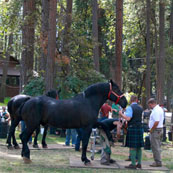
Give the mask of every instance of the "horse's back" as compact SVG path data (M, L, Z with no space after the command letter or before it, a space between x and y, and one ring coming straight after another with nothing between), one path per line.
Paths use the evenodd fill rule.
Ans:
M86 126L91 122L93 121L93 115L94 113L90 107L91 107L87 101L88 100L82 99L71 98L73 99L56 100L45 96L40 96L31 99L25 104L22 110L22 115L24 120L25 119L29 116L33 118L30 119L35 119L35 121L40 121L40 124L44 125L46 124L61 128L79 128L82 126L80 125Z
M11 116L15 115L17 111L21 106L22 105L31 98L31 96L25 95L20 94L22 95L17 95L11 98L7 105L8 112L9 112Z

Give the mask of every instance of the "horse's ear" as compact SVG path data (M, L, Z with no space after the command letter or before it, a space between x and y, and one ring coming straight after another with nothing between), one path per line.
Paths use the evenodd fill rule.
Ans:
M113 86L114 83L112 79L110 79L109 81Z

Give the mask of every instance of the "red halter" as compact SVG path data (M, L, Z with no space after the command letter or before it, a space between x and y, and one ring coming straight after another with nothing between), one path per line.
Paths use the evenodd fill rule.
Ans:
M110 95L112 94L116 96L117 98L116 102L114 103L117 104L118 103L122 96L123 98L124 94L123 94L120 96L115 93L112 89L112 87L111 83L109 83L110 85L110 90L108 94L108 99L110 99Z

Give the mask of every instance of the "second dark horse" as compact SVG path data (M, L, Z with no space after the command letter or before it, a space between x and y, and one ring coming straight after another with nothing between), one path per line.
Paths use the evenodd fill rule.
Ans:
M19 114L19 109L21 109L28 100L32 98L31 96L25 95L19 94L21 95L17 95L12 98L11 99L8 103L7 107L9 114L10 112L11 121L11 125L9 131L9 133L7 139L7 148L12 149L13 147L12 148L11 137L13 141L13 145L16 150L17 148L18 150L19 146L16 140L15 135L15 129L19 123L22 119L22 118ZM57 98L60 91L61 90L57 91L52 89L46 93L46 96L53 98ZM47 145L45 141L46 136L47 132L48 126L44 126L44 131L42 141L42 146L43 148L47 148ZM40 131L40 125L39 125L36 130L36 132L34 140L33 147L38 148L37 138Z
M90 135L92 130L92 127L97 123L98 113L101 107L106 101L108 99L119 104L123 108L125 108L127 104L127 100L116 84L112 80L107 83L98 83L90 86L82 93L71 99L61 100L56 100L45 96L35 97L26 102L21 111L22 118L25 122L27 127L23 133L20 136L23 146L21 154L25 163L31 163L30 156L30 151L27 144L30 136L37 127L41 124L44 126L49 125L60 128L84 128L82 143L82 154L81 159L85 164L89 164L90 160L87 159L86 152Z

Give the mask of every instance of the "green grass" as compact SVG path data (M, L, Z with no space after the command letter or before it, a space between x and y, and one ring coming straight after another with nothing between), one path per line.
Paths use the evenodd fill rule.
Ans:
M69 162L69 157L74 156L80 158L81 156L81 152L75 152L74 149L67 149L63 148L54 150L31 150L31 157L32 163L28 165L23 163L23 161L20 155L22 150L7 150L5 146L0 146L0 173L34 173L32 172L41 173L58 173L106 173L113 173L117 172L122 173L134 173L134 172L133 170L106 169L98 169L86 168L71 168ZM121 147L121 143L112 148L112 158L116 160L123 160L127 158L129 149L125 147ZM163 161L166 166L173 172L173 150L170 145L169 147L165 145L163 148ZM46 140L48 144L64 144L66 139L55 135L51 135L48 133ZM143 150L143 160L147 160L153 162L152 152L150 151ZM137 170L135 173L150 173L151 171L141 170ZM16 136L19 143L20 141L19 137L20 131L16 130ZM95 159L100 159L100 154L95 154ZM40 133L38 140L39 145L42 137ZM6 139L0 139L0 143L5 143ZM91 153L87 152L88 159L90 159ZM163 172L161 171L153 171L154 173L159 172Z
M46 138L46 143L49 144L53 144L51 143L55 144L59 144L57 143L61 144L63 143L64 145L65 142L65 138L60 137L55 135L50 135L48 131L48 134ZM16 139L19 144L21 141L19 137L20 133L21 132L17 129L15 133ZM42 136L40 133L38 136L38 143L41 144ZM0 142L1 140L4 144L6 141L6 139L0 139ZM34 139L34 138L35 137L31 138Z
M7 106L8 101L12 98L9 97L5 97L4 102L5 103L1 103L0 101L0 106Z

